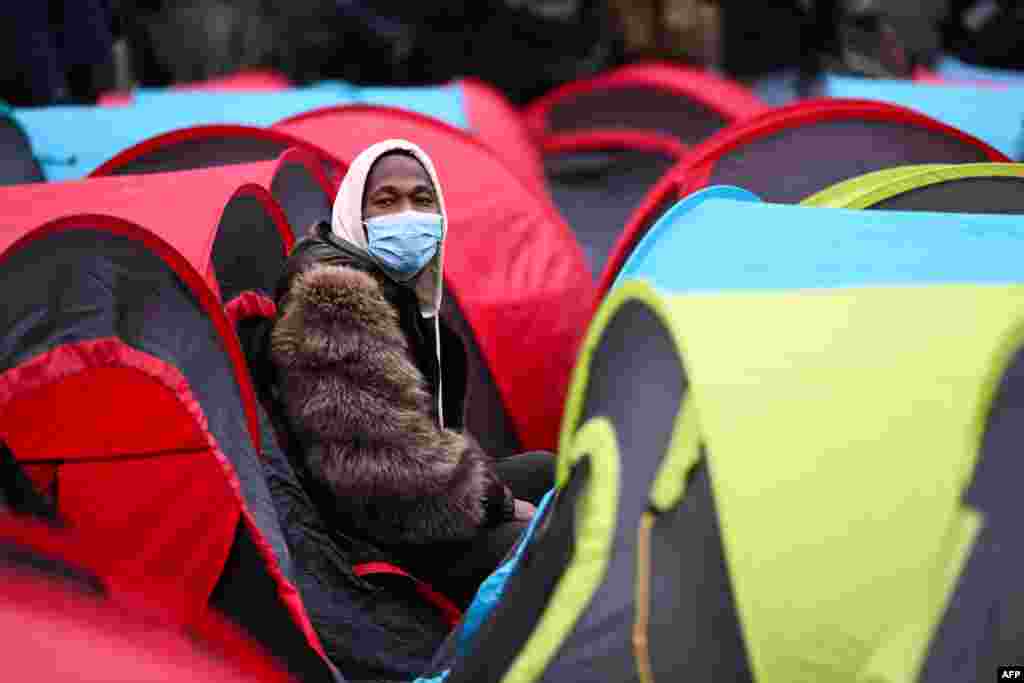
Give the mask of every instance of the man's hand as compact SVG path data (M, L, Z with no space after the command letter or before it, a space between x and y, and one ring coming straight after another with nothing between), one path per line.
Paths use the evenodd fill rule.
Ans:
M537 510L535 506L529 502L519 499L515 499L514 503L515 511L515 520L518 521L529 522L533 517Z

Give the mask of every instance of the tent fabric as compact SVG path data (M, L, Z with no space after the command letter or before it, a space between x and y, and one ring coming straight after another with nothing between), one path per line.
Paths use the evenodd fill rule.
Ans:
M689 197L663 217L640 243L620 272L618 282L641 278L673 291L767 290L964 282L995 284L1019 281L1019 252L1024 244L1024 234L1017 216L937 213L921 211L865 211L806 207L764 203L751 193L735 188L713 187Z
M291 87L290 81L281 73L271 70L245 70L233 74L201 81L171 84L170 88L177 91L206 92L257 92L286 90ZM134 100L133 91L109 91L100 95L97 99L97 104L101 106L119 106L132 104Z
M265 182L272 169L269 165L232 169L218 168L134 177L99 178L55 184L21 186L0 193L0 205L11 221L21 226L38 225L74 214L99 214L112 215L146 227L173 246L202 276L206 284L226 302L247 288L272 293L281 262L293 242L293 233L283 212L266 187L249 180ZM175 212L167 211L168 202L173 202ZM255 426L255 415L249 425Z
M661 314L616 290L599 311L590 329L576 369L563 429L560 468L550 521L540 526L505 591L517 598L500 604L483 626L470 654L453 665L448 681L496 680L521 682L567 680L645 681L684 675L705 680L749 680L742 651L730 650L738 634L737 618L720 607L720 581L727 576L721 557L720 542L698 524L715 522L713 506L698 509L688 494L682 516L696 528L682 527L671 545L691 545L686 561L677 553L658 564L658 605L645 602L638 554L643 546L638 530L660 500L654 492L667 477L680 493L698 453L692 410L688 409L689 379L678 349L677 332L661 321ZM640 416L621 396L628 395L653 409ZM653 667L641 666L642 643L647 643ZM646 629L640 619L648 608L655 619ZM706 551L691 547L706 536ZM679 463L670 461L678 453L689 459ZM643 343L644 354L635 353L635 343Z
M866 79L848 76L829 75L824 80L822 91L825 96L884 101L913 109L973 135L998 149L1011 159L1024 160L1024 135L1021 122L1024 118L1024 89L1012 88L997 89L947 85L943 86L899 80Z
M91 567L97 562L97 548L70 532L26 520L5 516L0 519L0 572L3 576L4 607L0 627L6 646L5 673L15 680L52 681L157 681L175 677L209 681L248 680L282 683L295 680L241 631L209 614L207 627L201 630L216 636L200 639L201 649L161 617L160 607L133 596L107 596L103 581ZM60 663L69 659L75 662L73 675ZM71 650L80 642L86 649L76 654Z
M351 159L373 141L394 138L409 139L424 149L433 160L444 185L450 223L445 269L445 292L462 314L474 336L464 339L468 348L477 345L502 402L501 406L474 406L475 400L467 401L467 425L473 434L478 423L472 411L477 407L487 415L507 413L520 443L525 450L552 450L577 340L588 318L593 294L592 281L581 247L547 199L535 194L487 148L468 134L431 119L395 109L346 107L310 113L282 123L277 127L321 145L342 159ZM470 366L470 376L482 376L486 369Z
M277 91L246 98L247 106L258 110L261 106L273 114L260 117L263 124L308 110L327 106L356 105L394 106L437 118L456 127L468 130L492 148L513 167L523 180L539 189L543 188L543 172L540 157L517 110L493 87L476 79L466 78L439 86L396 87L361 87L330 80L302 88L261 87L257 89ZM254 80L261 75L255 72L251 77L244 74L195 86L186 85L175 89L137 89L125 99L109 100L110 104L153 103L194 109L190 119L179 126L193 125L211 117L206 110L221 107L232 115L236 110L236 90L256 90L263 80ZM229 119L214 110L215 120L233 123L253 123L250 112Z
M10 185L44 181L42 168L33 153L32 147L26 133L10 113L6 107L0 106L0 185Z
M909 166L878 172L840 183L804 200L801 204L807 206L828 206L840 208L865 208L899 210L920 210L965 213L1024 213L1024 164L961 164L945 166Z
M601 273L608 254L626 222L653 185L685 156L686 148L672 137L650 131L621 130L591 131L550 135L542 140L549 190L556 205L584 248L593 272Z
M48 179L61 180L84 176L112 157L147 140L181 129L200 126L237 125L264 127L284 118L317 108L357 102L372 104L398 104L411 110L424 112L463 128L468 126L463 108L461 91L457 85L419 88L357 88L344 83L326 82L309 88L266 93L154 92L140 91L131 106L118 107L66 106L14 110L14 117L25 131Z
M280 159L288 150L295 149L321 170L314 178L333 192L344 171L343 165L324 150L306 141L270 129L233 125L201 126L177 130L145 140L137 145L125 149L110 159L105 159L87 174L92 177L111 175L128 175L188 170L279 159L282 165L296 161Z
M466 114L460 82L426 86L360 86L341 81L331 80L272 92L227 92L141 88L133 92L135 106L151 107L157 110L177 108L197 121L212 116L234 115L233 122L267 126L275 121L313 109L347 105L389 106L398 107L438 119L460 129L469 129L470 122Z
M470 131L488 146L510 166L524 182L541 192L545 191L543 162L540 153L519 111L495 88L477 79L465 78L459 80L462 90L462 96Z
M685 144L696 144L727 124L765 112L768 107L743 86L703 70L664 63L643 63L624 66L594 78L568 83L535 100L523 112L533 136L540 138L549 133L595 128L621 127L653 130L675 137Z
M165 358L147 375L159 377L172 373L163 383L182 393L189 385L199 398L183 403L211 421L209 446L173 426L189 424L180 418L166 420L169 455L163 460L166 487L179 484L188 459L174 455L184 443L195 442L200 451L218 456L223 464L206 476L209 482L226 481L225 493L246 503L222 506L222 511L200 506L221 520L220 532L238 524L263 563L255 569L269 576L301 641L289 640L300 658L319 647L305 615L278 563L287 561L283 540L256 459L260 449L253 390L243 354L214 293L248 289L269 289L284 257L289 235L283 214L262 187L218 182L210 172L196 172L188 177L176 176L177 185L192 201L178 205L187 208L172 214L151 198L161 197L159 179L107 178L60 184L18 186L0 194L9 223L0 240L0 250L6 251L5 291L26 291L24 305L8 298L7 314L24 321L13 327L5 344L9 354L16 351L16 343L33 343L37 352L46 350L46 335L32 342L32 330L41 324L53 337L51 353L37 357L46 374L21 368L10 355L4 365L13 396L27 390L29 380L37 376L50 378L53 387L32 400L22 400L23 414L14 424L35 426L38 436L19 431L30 441L17 444L5 438L13 450L59 457L42 439L48 437L39 420L52 421L53 409L47 401L84 395L85 381L96 373L107 381L95 385L110 387L110 394L91 388L89 405L106 405L101 396L116 404L133 391L149 391L133 368L152 368L154 360L128 361L116 342L122 335L144 334L159 358L176 347L192 365L190 371ZM110 482L109 495L128 504L115 482L134 474L145 477L147 461L113 461L58 472L57 481L61 493L60 513L74 511L98 524L124 524L126 517L96 515L90 496L107 489L94 481ZM131 423L133 430L127 432L117 410L103 418L78 409L83 418L67 431L73 450L88 447L82 433L116 418L108 432L125 436L120 445L103 431L92 432L101 438L93 447L99 453L126 448L144 453L154 448L160 436L145 419ZM167 512L165 500L144 498L137 503L145 506L158 528ZM158 273L169 271L156 258L172 265L173 278L182 278L191 290L159 284ZM58 258L47 253L24 256L50 239L65 245ZM263 258L266 268L252 268L249 275L235 266L238 250L248 254L254 266ZM57 374L84 358L90 359L81 380ZM133 322L127 311L107 318L124 295L138 298L126 309L143 320ZM248 220L245 225L223 225L220 219L241 204L249 209L235 218ZM150 403L140 402L136 410L175 410L165 400L150 399ZM185 324L187 292L193 292L203 307L186 314L194 316ZM67 344L78 335L99 347L88 352ZM168 542L158 554L177 551L189 556L191 549ZM117 283L137 281L137 291L102 284L114 278ZM220 346L200 345L204 325ZM154 232L140 231L131 220L148 221L157 228ZM55 257L61 266L56 277L43 266ZM50 273L42 283L31 284L41 271ZM140 247L127 245L125 236L133 236ZM110 538L121 538L130 533L130 526ZM67 306L82 313L59 314ZM233 547L233 532L222 552ZM139 265L120 263L125 259L138 259ZM208 506L222 499L210 495ZM173 560L156 566L178 566ZM52 311L41 319L36 311ZM50 303L33 302L40 296ZM187 337L187 329L200 337ZM176 328L175 315L183 321ZM116 215L101 215L108 209ZM144 553L136 561L147 561Z
M742 186L768 201L794 203L841 180L897 165L932 163L1007 162L1008 157L974 137L905 108L885 103L859 100L810 100L779 108L744 123L732 126L692 149L687 157L655 186L631 218L613 250L598 283L599 292L607 292L629 254L649 228L676 201L704 187L719 184Z
M238 343L210 286L211 273L201 273L192 265L212 258L212 237L185 258L175 247L190 245L181 238L173 245L123 219L101 215L37 193L47 187L52 195L90 185L95 196L107 179L72 184L10 188L2 198L13 210L2 244L5 289L20 295L7 297L3 368L3 438L17 458L57 469L58 513L101 540L118 581L156 593L182 584L192 599L182 603L178 617L185 624L200 615L230 557L245 543L250 562L232 569L234 585L263 578L262 618L246 624L259 638L270 626L281 633L263 642L317 681L332 674L290 581L287 551L259 467L260 440L255 425L255 400ZM201 525L206 540L197 544L196 534L175 534L178 523ZM182 508L180 492L186 489L198 502ZM246 603L235 601L226 612L243 616ZM60 415L64 429L52 430L54 415Z
M935 69L940 76L953 79L979 81L989 81L1011 85L1024 85L1024 74L1019 71L989 67L983 67L967 63L952 56L946 55L935 64Z
M1022 286L1011 284L889 285L833 288L810 296L799 290L689 294L662 280L625 282L604 302L588 334L567 409L558 487L550 518L542 521L506 588L510 595L483 625L471 653L454 663L445 681L500 680L509 683L570 680L646 681L681 677L715 681L884 679L947 682L982 678L1002 660L1019 654L1020 613L1011 612L1024 596L1010 570L1022 551L1005 540L1013 517L1010 488L1021 466L1010 446L1018 429ZM624 394L659 408L655 415L622 408ZM644 361L659 366L654 380L643 382L635 375L650 372ZM749 344L751 328L758 330L759 344ZM580 464L591 466L581 487Z

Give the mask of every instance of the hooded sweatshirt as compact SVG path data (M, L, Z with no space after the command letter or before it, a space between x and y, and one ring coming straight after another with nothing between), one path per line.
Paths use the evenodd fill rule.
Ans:
M354 159L339 188L333 208L331 229L335 238L342 240L359 250L366 252L368 247L363 225L363 202L367 180L376 161L386 154L398 151L409 153L425 168L432 184L442 218L442 238L436 254L417 277L413 288L420 303L420 313L425 318L433 318L438 368L437 410L440 424L444 427L442 357L440 345L439 313L443 294L443 267L444 249L448 220L441 185L433 163L423 150L413 143L399 139L389 139L373 145L361 153Z
M338 192L331 227L321 223L315 236L297 243L278 288L278 313L270 337L270 357L276 369L278 393L292 431L302 445L305 468L328 495L338 525L381 545L419 544L472 539L483 528L514 517L513 499L494 471L493 463L471 436L446 428L442 417L440 375L442 327L439 322L442 283L443 245L411 287L394 282L367 252L362 225L362 191L374 161L396 148L413 154L428 169L443 217L444 205L433 164L419 148L404 141L389 141L371 147L354 160ZM425 321L433 322L433 354L415 340Z

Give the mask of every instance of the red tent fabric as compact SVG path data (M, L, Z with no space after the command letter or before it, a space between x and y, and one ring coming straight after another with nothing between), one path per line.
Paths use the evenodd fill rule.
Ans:
M152 603L146 596L113 592L102 576L109 564L100 547L86 542L71 530L59 529L29 520L0 515L0 638L5 643L4 669L7 680L25 681L90 683L183 681L288 683L295 680L264 652L261 647L224 619L208 613L189 633L200 642L191 641L161 605ZM45 574L36 569L41 565L48 568Z
M530 134L521 115L503 95L491 86L477 79L465 78L460 80L466 111L473 134L491 148L517 172L522 180L539 191L544 191L544 172L540 153Z
M313 221L329 216L340 178L347 166L322 150L310 148L304 141L299 141L299 146L286 148L275 160L209 167L206 173L218 176L213 188L219 183L226 187L254 184L266 190L283 212L287 222L289 235L296 236L304 232ZM120 175L134 167L135 162L157 154L173 165L175 149L182 149L184 155L190 154L184 147L198 140L218 144L214 131L188 129L187 134L174 134L160 141L150 140L120 155L92 173L90 177L98 177ZM290 139L275 132L271 138L285 142Z
M225 214L244 202L261 211L255 216L265 223L267 238L277 238L283 251L291 247L293 232L283 211L271 194L266 181L272 179L276 164L271 163L137 176L125 176L12 187L0 193L0 206L8 220L7 225L17 227L0 232L0 254L27 228L43 225L68 216L100 214L115 217L142 226L167 243L202 276L206 285L225 299L214 263L214 248Z
M90 176L124 175L166 172L274 160L291 148L302 150L309 158L315 158L330 186L335 188L345 170L338 160L324 149L304 139L289 135L285 132L252 126L227 124L197 126L177 130L153 137L122 151L91 172Z
M0 208L8 218L0 232L0 273L13 287L7 295L7 321L0 365L0 436L43 491L57 477L58 511L107 558L111 586L162 596L183 625L197 622L215 597L238 608L238 598L223 580L228 567L248 567L233 584L258 583L272 618L245 625L258 631L286 619L293 624L282 642L302 668L327 670L320 644L293 585L283 574L278 558L286 557L276 518L256 459L261 450L256 400L240 344L217 296L271 287L292 237L284 215L265 188L218 169L159 176L122 177L7 188L0 192ZM308 652L318 653L320 665L310 664Z
M733 184L753 191L767 201L782 202L798 201L836 182L882 168L915 163L953 163L977 161L1009 162L1007 156L975 137L909 109L881 102L834 98L803 101L766 112L760 116L728 127L694 148L650 192L632 216L611 253L597 286L600 294L608 291L632 250L657 219L678 200L708 185Z
M343 107L316 111L278 124L277 128L317 143L343 159L350 159L374 142L391 137L406 138L422 146L434 161L443 182L450 223L445 269L447 292L454 298L471 327L524 448L555 448L567 384L581 334L587 324L593 299L593 280L578 242L547 199L528 188L486 146L468 134L435 120L396 109L377 107Z
M654 129L673 134L683 142L693 144L725 125L763 113L770 108L746 87L705 70L665 63L654 62L628 65L596 77L565 84L530 103L523 114L532 136L541 137L549 133L576 129L618 127Z

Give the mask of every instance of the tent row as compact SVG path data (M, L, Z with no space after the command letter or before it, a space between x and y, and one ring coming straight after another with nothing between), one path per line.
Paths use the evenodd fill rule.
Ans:
M739 94L710 128L689 140L665 127L615 129L615 118L536 133L543 170L532 182L483 136L413 112L369 105L337 106L299 114L273 124L192 126L143 140L99 164L86 179L0 188L0 278L7 296L0 354L0 461L28 480L20 493L72 529L66 541L88 549L80 563L109 601L131 607L141 594L170 612L163 619L210 643L236 642L223 618L241 626L251 643L226 647L227 656L273 680L276 665L302 681L366 679L369 670L337 670L347 653L326 649L319 634L352 596L311 584L309 551L279 517L273 495L297 481L260 398L259 332L274 314L272 289L287 251L314 221L325 218L348 162L372 140L412 138L436 160L450 210L445 312L468 347L469 427L492 454L559 447L559 485L524 545L491 617L461 623L469 646L445 663L449 681L646 680L685 672L711 680L969 680L1013 654L1020 610L997 610L1022 598L1000 568L1017 563L1006 535L1013 465L1002 452L1014 444L1018 287L1015 216L1021 209L1021 168L980 139L900 106L860 100L816 100L769 111ZM807 673L809 652L779 634L812 633L824 652L850 652ZM64 554L36 532L10 529L0 536L26 553ZM423 626L443 631L459 619L424 591ZM836 568L879 553L873 542L896 554L861 574ZM931 493L900 504L908 485ZM626 71L617 83L659 80ZM864 602L824 599L863 591ZM898 533L922 525L913 544Z
M629 65L604 75L562 86L517 112L496 92L473 80L421 88L362 88L334 82L292 89L279 83L261 84L240 93L231 82L205 90L140 90L131 94L128 105L13 111L7 119L9 182L80 177L85 173L142 172L267 159L306 141L254 142L260 128L284 134L300 120L346 110L373 112L391 119L394 130L407 129L397 118L423 116L445 122L482 142L537 194L553 202L577 235L592 271L605 290L621 249L637 226L645 224L679 174L676 167L692 163L697 150L758 119L767 139L770 119L791 121L791 125L813 125L836 155L861 155L866 150L830 136L849 137L842 126L821 126L810 112L832 107L818 98L772 109L746 88L706 71L659 63ZM1024 112L1015 108L1017 89L924 84L827 76L815 93L839 106L850 98L910 108L915 115L888 113L892 135L927 118L963 131L1002 153L987 152L989 161L1020 158L1016 142ZM938 150L940 143L917 140L914 156L902 157L899 144L879 141L889 152L870 150L870 156L891 154L891 159L868 160L862 171L872 164L976 161ZM248 141L199 142L195 139L228 138L243 130ZM823 187L842 177L804 173ZM864 104L860 114L875 117Z
M632 680L637 661L657 672L689 670L717 680L790 680L803 651L789 653L772 634L839 622L828 647L852 638L902 653L911 646L922 681L954 680L1012 652L1014 615L990 623L978 648L976 617L1016 589L999 570L1013 565L1012 544L1001 542L1012 470L990 475L969 501L987 520L973 555L962 548L929 570L927 538L947 538L955 527L938 525L964 485L940 457L1013 468L1004 453L1018 438L1010 382L1020 304L1016 217L973 213L978 182L1005 214L1020 212L1024 171L1014 164L904 166L842 182L795 206L764 202L747 190L715 185L676 204L655 223L631 255L584 341L561 425L559 489L505 589L517 599L502 601L476 635L472 654L450 661L450 680L558 680L590 671L591 680ZM246 361L245 320L273 315L266 288L295 235L271 190L288 156L279 163L35 186L5 190L6 213L33 228L6 231L0 264L8 297L0 388L3 449L71 529L110 601L130 606L138 592L172 610L172 621L216 642L231 636L218 615L236 620L258 644L232 653L267 651L301 680L341 680L319 642L301 562L272 507L265 462L284 462ZM906 524L936 520L894 563L910 568L887 588L902 596L905 586L945 572L962 579L907 613L908 641L865 636L869 622L839 619L854 607L821 602L798 576L836 576L857 586L822 563L837 561L807 549L753 582L770 551L751 546L756 537L811 548L792 538L828 524L852 524L875 497L854 496L829 517L819 507L852 479L841 463L853 461L874 492L880 485L869 457L892 465L906 444L913 444L886 501L922 478L938 493L897 515ZM138 204L171 180L191 200L177 215ZM817 472L779 502L765 501L764 476L785 478L799 469ZM928 424L969 425L976 415L988 416L982 442L927 431ZM896 432L877 426L899 412L869 391L874 385L914 406ZM866 526L845 545L850 562L880 538ZM935 372L948 379L950 392L993 405L935 399ZM644 652L635 651L635 623L617 616L635 610L650 632ZM865 654L820 670L840 678L872 659ZM743 406L775 406L739 433ZM766 594L791 599L789 616L764 605ZM752 452L788 454L751 470ZM646 611L623 597L650 595L663 596ZM790 512L820 525L774 525ZM819 344L839 328L846 343ZM888 369L876 379L861 376L866 367ZM819 607L811 616L798 610L801 599ZM892 546L906 546L905 538L891 529ZM203 529L202 536L175 534L179 528ZM715 520L730 513L727 536ZM604 633L609 623L624 623L622 632ZM701 420L685 418L695 401ZM208 226L190 235L182 223ZM308 164L310 188L321 187ZM700 626L713 613L715 628Z

